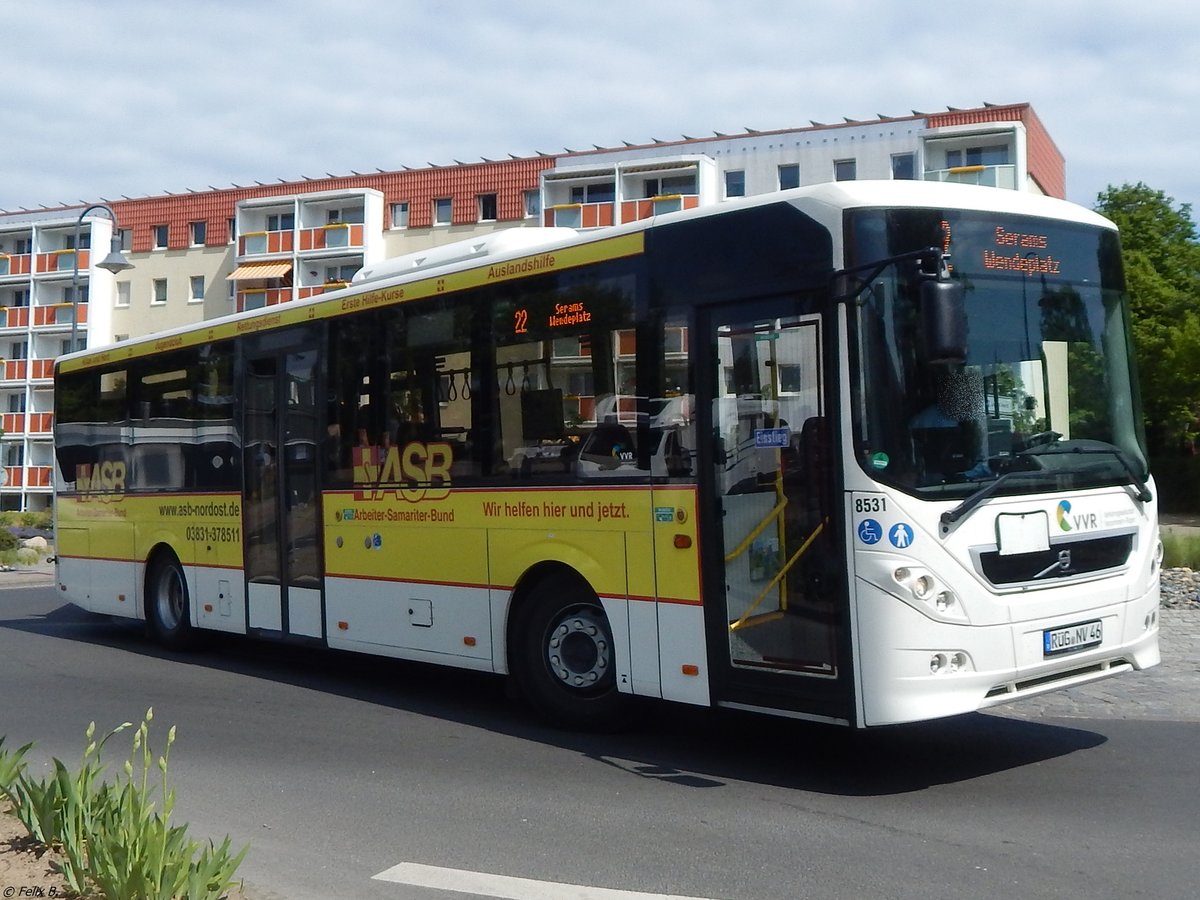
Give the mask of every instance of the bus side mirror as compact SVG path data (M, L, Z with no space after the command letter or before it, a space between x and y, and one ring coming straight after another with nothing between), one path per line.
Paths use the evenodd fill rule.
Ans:
M920 289L921 320L924 340L925 363L964 363L967 355L967 323L965 307L965 290L961 284L954 281L930 278L921 282Z

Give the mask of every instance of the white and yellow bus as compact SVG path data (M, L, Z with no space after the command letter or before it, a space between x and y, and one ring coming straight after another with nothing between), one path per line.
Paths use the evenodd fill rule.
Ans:
M621 718L632 695L753 710L862 727L959 714L1157 664L1160 543L1132 358L1118 237L1110 222L1072 204L1017 192L955 185L856 182L814 186L596 231L524 228L367 267L344 290L60 358L56 371L57 582L69 601L96 613L142 619L164 644L181 647L207 629L506 674L543 713L572 726L603 726Z

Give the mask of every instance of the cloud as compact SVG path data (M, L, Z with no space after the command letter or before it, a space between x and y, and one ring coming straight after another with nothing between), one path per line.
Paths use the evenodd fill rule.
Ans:
M1188 165L1200 126L1192 113L1200 104L1200 7L1142 0L1135 15L1115 0L949 7L931 11L881 0L808 2L685 0L575 4L537 0L513 4L418 0L389 4L345 0L335 8L316 0L247 3L219 0L198 4L120 0L106 4L61 0L52 18L30 3L8 11L0 77L11 88L5 102L6 135L0 159L0 208L323 175L559 151L754 128L768 129L981 104L1031 101L1067 159L1069 197L1088 204L1108 184L1140 179L1184 202L1200 201L1200 177Z

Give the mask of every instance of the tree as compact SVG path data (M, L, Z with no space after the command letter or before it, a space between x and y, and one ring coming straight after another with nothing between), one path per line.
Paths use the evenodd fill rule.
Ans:
M1200 409L1200 287L1200 246L1190 204L1174 205L1174 199L1139 182L1135 185L1111 186L1099 195L1096 210L1110 219L1120 228L1127 286L1131 299L1133 333L1151 454L1158 455L1172 454L1186 441L1195 438Z

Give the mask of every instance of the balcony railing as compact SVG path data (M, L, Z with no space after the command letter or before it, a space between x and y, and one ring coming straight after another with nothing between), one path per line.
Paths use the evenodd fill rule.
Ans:
M50 466L29 466L25 468L18 466L5 466L4 470L7 477L5 487L10 489L16 487L32 487L49 488L52 483L52 470Z
M73 274L76 263L76 258L78 254L78 266L81 273L86 273L90 263L90 251L85 249L80 251L64 250L36 254L36 273L40 274L55 273Z
M30 366L30 371L32 380L52 380L54 375L54 359L33 359L29 360Z
M239 237L239 256L247 256L286 253L292 252L294 247L294 234L293 230L267 232L269 231L247 233Z
M0 380L7 381L25 381L27 376L28 368L28 360L24 359L16 359L14 360L4 360L2 370L0 370Z
M287 302L292 299L292 287L249 290L237 292L236 299L237 311L241 312L247 309L255 309Z
M33 325L38 326L71 326L73 315L73 303L33 307ZM78 308L80 322L86 321L86 312L87 306L86 302L81 302Z
M614 218L615 204L611 202L601 203L575 203L554 205L544 211L544 221L546 225L582 229L605 227L615 224Z
M349 286L350 282L327 282L323 284L315 286L302 286L297 289L297 299L304 299L343 288Z
M700 196L692 194L682 194L680 195L665 195L647 199L627 201L622 202L621 219L623 223L642 220L654 216L687 209L698 208Z
M1015 165L975 165L973 166L962 166L936 170L927 170L924 174L924 180L971 184L1014 190L1018 188Z
M12 255L0 253L0 277L11 276L29 275L31 270L31 254L16 254Z
M45 412L29 413L19 412L17 413L4 413L2 417L2 425L4 434L9 436L36 435L47 435L53 432L53 413Z
M364 239L364 226L360 224L335 223L320 227L305 229L300 232L300 252L338 248L362 248Z

